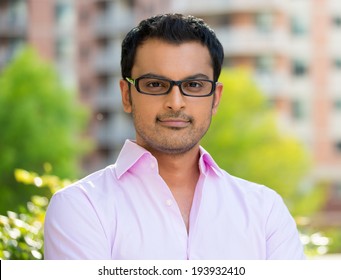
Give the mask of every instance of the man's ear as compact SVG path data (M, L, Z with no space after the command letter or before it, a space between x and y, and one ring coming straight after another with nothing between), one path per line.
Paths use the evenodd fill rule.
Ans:
M221 98L223 91L223 84L218 82L216 85L216 87L214 97L212 108L212 113L214 116L217 112L218 108Z
M120 82L120 86L122 102L123 108L126 113L131 113L132 111L132 106L130 92L130 88L128 82L125 80L121 79Z

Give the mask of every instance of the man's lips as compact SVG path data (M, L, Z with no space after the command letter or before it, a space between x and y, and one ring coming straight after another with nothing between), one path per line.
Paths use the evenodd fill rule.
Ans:
M162 126L169 127L179 128L183 128L187 127L190 124L190 120L186 119L172 118L167 118L163 119L158 119L158 121Z

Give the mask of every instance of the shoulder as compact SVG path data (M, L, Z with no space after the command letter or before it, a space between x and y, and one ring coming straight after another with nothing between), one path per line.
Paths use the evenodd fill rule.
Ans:
M287 208L281 196L274 190L267 186L230 175L227 172L223 171L223 176L220 176L218 191L219 199L224 201L224 205L232 206L235 212L246 214L248 216L252 216L262 220L265 224L270 216L276 217L280 217L281 215L290 216Z
M81 179L74 182L68 186L60 190L53 195L56 196L71 196L69 197L78 196L81 194L88 195L96 195L96 194L100 195L108 191L108 185L113 186L117 180L114 171L114 167L115 166L111 165L103 169L97 171Z
M108 207L114 208L115 202L115 191L117 184L117 180L113 170L113 166L109 166L101 170L95 172L82 179L77 181L70 185L60 190L53 195L49 203L45 220L49 224L53 223L62 225L66 224L69 225L73 223L77 220L79 224L82 221L91 221L91 223L96 223L99 219L103 226L109 218L104 214L108 212Z
M254 182L241 178L231 175L225 171L223 171L223 179L225 187L229 188L229 189L237 194L250 198L256 199L277 200L281 196L274 190L269 187L259 183Z

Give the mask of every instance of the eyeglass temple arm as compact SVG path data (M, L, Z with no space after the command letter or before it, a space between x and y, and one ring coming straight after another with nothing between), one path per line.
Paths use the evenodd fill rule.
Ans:
M124 78L130 83L135 86L135 80L128 77Z

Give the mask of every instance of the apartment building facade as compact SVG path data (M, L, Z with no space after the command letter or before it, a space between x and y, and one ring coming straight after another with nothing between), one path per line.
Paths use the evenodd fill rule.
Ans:
M121 77L120 70L120 62L121 42L125 33L133 26L135 17L132 11L133 5L133 1L77 1L78 20L77 24L78 34L77 68L79 91L83 101L93 108L93 118L91 122L90 133L96 143L96 150L84 161L86 170L95 170L111 163L113 163L125 139L130 138L134 136L134 131L128 115L124 114L121 108L121 99L119 89L119 81Z
M73 1L63 0L51 0L47 1L31 0L0 0L0 70L27 44L35 47L40 56L55 63L58 70L64 82L69 86L76 86L76 74L74 70L74 51L76 42L73 38L75 33L74 23L75 19L75 13L73 7Z

